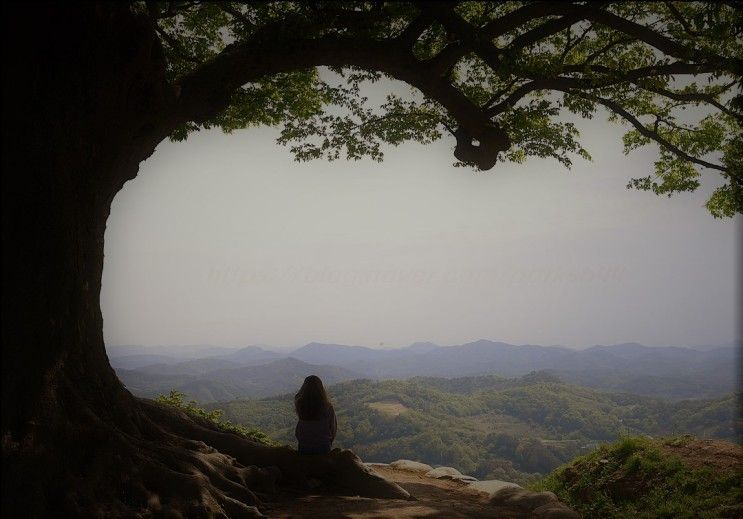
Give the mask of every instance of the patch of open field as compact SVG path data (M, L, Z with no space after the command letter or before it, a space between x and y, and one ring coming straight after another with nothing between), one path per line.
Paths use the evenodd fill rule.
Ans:
M393 401L381 401L377 402L371 402L366 405L384 415L393 417L398 416L408 410L408 408L399 402Z

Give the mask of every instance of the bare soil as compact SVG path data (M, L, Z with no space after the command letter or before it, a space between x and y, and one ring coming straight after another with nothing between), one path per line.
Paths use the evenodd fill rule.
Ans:
M699 439L677 445L670 445L662 444L662 448L665 453L681 458L683 462L694 468L710 467L722 471L743 471L743 446L726 441L709 439Z

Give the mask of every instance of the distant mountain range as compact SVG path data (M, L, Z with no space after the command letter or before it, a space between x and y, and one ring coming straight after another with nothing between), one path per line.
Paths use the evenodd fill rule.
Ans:
M382 349L334 344L310 343L285 355L259 346L240 348L224 348L212 346L192 346L180 351L175 347L162 347L149 351L142 347L115 347L108 349L111 363L124 383L136 394L151 397L175 388L201 402L265 396L294 391L306 375L317 374L329 384L359 378L384 379L403 379L417 376L456 377L484 375L519 376L535 371L546 371L564 380L598 389L626 392L675 400L690 398L709 398L724 395L736 390L737 345L707 346L698 348L650 347L635 343L601 346L578 350L557 346L514 345L485 339L457 346L443 346L422 342L398 349Z
M210 371L194 373L193 361L174 365L165 365L163 371L159 372L153 367L134 370L116 369L118 376L130 391L136 395L152 398L174 389L184 393L187 399L192 399L203 403L234 400L240 398L257 398L294 392L300 387L305 377L311 374L319 375L327 385L343 381L364 378L359 374L338 366L321 366L305 363L293 358L283 358L262 364L228 368L220 367ZM201 359L204 365L214 359ZM222 366L223 361L219 360L214 366ZM186 368L178 369L185 364Z

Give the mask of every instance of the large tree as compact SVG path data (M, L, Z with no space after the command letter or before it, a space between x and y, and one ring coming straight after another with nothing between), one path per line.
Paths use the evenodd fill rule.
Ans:
M259 446L152 403L133 398L118 381L105 356L99 298L103 260L103 236L112 198L164 138L182 139L199 128L218 126L227 131L259 124L282 125L281 139L299 159L381 157L383 144L415 140L427 142L452 134L456 163L488 171L503 160L522 161L531 156L552 157L568 167L575 155L588 157L567 114L588 118L599 113L629 126L624 141L627 152L649 144L659 147L658 159L650 175L629 180L629 186L665 194L697 189L704 170L718 186L706 205L715 217L743 213L740 92L742 63L741 22L735 3L627 2L319 2L208 3L195 1L127 4L14 4L4 9L5 78L3 92L3 302L2 357L3 510L10 511L122 514L165 505L191 513L246 513L261 500L251 491L270 480L267 471L247 466L279 466L284 482L329 469L304 463L289 450ZM339 485L371 495L403 495L400 489L368 477L351 456L338 456L331 462ZM369 106L362 94L366 85L386 77L404 81L416 89L409 97L389 96L381 106Z

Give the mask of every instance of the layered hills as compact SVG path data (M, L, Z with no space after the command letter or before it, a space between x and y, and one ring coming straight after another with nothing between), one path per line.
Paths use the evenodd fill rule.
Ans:
M185 394L188 398L204 403L250 397L257 398L289 392L299 387L307 375L316 374L329 384L359 378L360 375L342 367L311 365L293 358L286 358L249 365L212 358L185 362L157 367L150 366L134 370L116 369L118 376L130 391L139 396L153 398L174 389Z
M432 343L415 343L405 348L381 349L333 344L311 343L292 351L281 353L257 346L230 349L211 346L191 347L180 350L176 347L147 348L125 347L109 347L110 360L123 382L137 395L151 397L174 388L201 402L268 396L292 390L303 376L316 373L330 383L361 378L378 379L402 379L419 376L438 377L458 377L488 375L516 377L535 371L547 371L565 381L612 392L627 392L672 400L721 397L736 389L737 347L733 344L716 347L685 348L677 347L649 347L634 343L600 346L579 350L555 346L514 345L485 339L457 346L439 346Z

